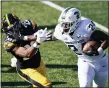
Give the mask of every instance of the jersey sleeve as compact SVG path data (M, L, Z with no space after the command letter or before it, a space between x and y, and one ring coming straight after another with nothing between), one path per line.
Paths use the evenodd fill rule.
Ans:
M61 28L60 30L60 25L58 23L55 28L54 34L53 34L55 38L57 38L59 40L63 40L62 33Z

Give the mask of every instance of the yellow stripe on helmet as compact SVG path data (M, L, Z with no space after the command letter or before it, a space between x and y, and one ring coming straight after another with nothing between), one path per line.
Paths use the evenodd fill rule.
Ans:
M11 24L8 18L8 15L6 13L6 22L7 20L9 27Z
M12 16L15 16L14 12L13 14L12 12Z

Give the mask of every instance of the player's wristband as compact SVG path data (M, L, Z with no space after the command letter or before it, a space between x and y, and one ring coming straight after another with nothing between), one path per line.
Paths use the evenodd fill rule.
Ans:
M40 43L36 43L36 41L32 46L35 48L39 48L40 47Z
M36 41L39 43L41 43L41 41L40 36L39 38L38 36Z
M23 40L28 40L28 36L24 36Z
M99 47L97 51L100 53L103 52L103 48L101 47Z

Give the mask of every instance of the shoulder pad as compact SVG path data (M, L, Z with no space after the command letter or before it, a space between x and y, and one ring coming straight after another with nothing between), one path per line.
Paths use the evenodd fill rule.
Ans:
M31 35L36 32L38 28L37 29L37 25L34 21L28 20L26 20L22 22L22 27L21 34L26 35Z

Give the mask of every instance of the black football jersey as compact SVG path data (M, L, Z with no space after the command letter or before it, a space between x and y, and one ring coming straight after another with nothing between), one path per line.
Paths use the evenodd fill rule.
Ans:
M31 58L27 58L21 57L15 54L12 50L16 47L27 47L25 48L31 47L34 41L28 42L30 41L23 41L25 40L15 42L15 40L13 36L7 35L6 34L6 38L4 42L4 47L7 52L9 52L17 58L17 66L21 68L37 68L40 64L41 56L40 58L40 53L39 49L36 51L35 56L34 54ZM24 20L26 21L22 22L22 28L21 26L22 30L21 28L22 32L21 30L22 34L23 35L30 35L37 31L38 30L34 27L37 26L33 23L31 22L33 21L28 20Z
M31 35L37 31L38 29L37 25L34 21L28 20L24 20L26 21L21 22L21 30L20 31L22 35Z

